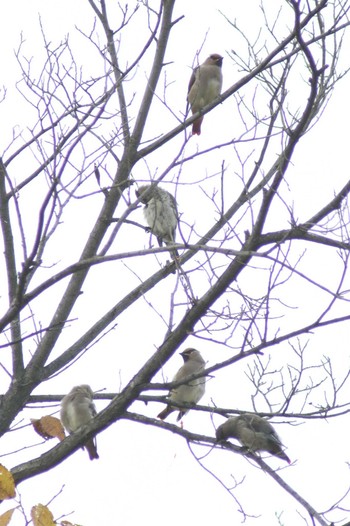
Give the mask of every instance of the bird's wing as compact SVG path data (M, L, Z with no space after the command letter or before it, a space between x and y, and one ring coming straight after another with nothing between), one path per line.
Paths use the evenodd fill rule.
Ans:
M97 415L97 411L94 403L91 399L89 402L89 409L92 416L93 417L95 417Z
M198 71L200 66L198 66L194 69L193 70L190 79L188 87L188 90L187 101L191 104L189 97L191 90L196 80Z

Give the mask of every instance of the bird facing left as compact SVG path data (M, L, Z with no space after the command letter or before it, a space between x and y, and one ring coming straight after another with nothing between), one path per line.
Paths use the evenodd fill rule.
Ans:
M258 451L266 451L272 455L277 457L291 464L290 458L284 453L282 443L278 435L272 425L265 419L256 414L250 413L244 413L238 416L228 418L225 423L219 426L216 431L216 437L217 441L227 440L229 438L234 438L240 441L242 445L250 451L254 453Z
M145 206L144 211L144 215L152 234L156 236L159 246L162 246L163 242L168 246L174 244L175 240L175 235L178 222L178 214L176 201L172 194L156 185L142 185L136 191L136 195Z

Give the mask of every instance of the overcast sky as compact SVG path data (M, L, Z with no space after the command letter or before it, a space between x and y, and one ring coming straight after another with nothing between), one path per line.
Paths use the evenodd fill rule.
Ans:
M20 485L21 502L28 516L31 506L39 502L46 504L63 488L62 493L49 505L56 519L73 511L68 519L84 526L145 523L155 526L186 524L211 525L221 517L229 524L238 524L243 517L236 502L213 476L204 470L194 458L184 440L165 431L120 420L98 436L99 461L89 462L86 451L79 450L55 469ZM87 32L92 28L93 16L87 1L16 0L7 3L0 33L2 83L7 87L7 101L0 105L1 134L0 147L1 153L10 141L13 126L29 126L33 115L17 95L14 83L21 77L14 53L23 35L23 54L32 59L33 75L37 72L44 53L39 16L48 41L59 43L67 34L80 64L94 75L96 58L75 26ZM184 110L190 69L201 46L200 62L213 52L223 55L224 91L242 75L227 57L237 43L220 10L245 29L247 38L257 35L262 20L256 0L241 4L224 1L178 0L173 17L185 16L174 29L167 53L169 93L176 114ZM326 509L348 489L348 434L349 416L338 419L293 425L276 421L276 428L293 463L289 468L277 459L266 457L272 468L283 468L280 475L320 512ZM347 76L338 86L319 122L298 146L290 171L289 192L293 196L297 221L305 221L334 195L348 179L348 124L350 117L348 98L350 82ZM65 373L40 386L39 394L66 393L74 384L89 383L94 390L119 391L161 343L166 331L164 321L150 309L146 312L144 300L139 300L130 314L121 317L116 328ZM277 515L283 512L281 524L288 526L305 524L299 513L307 514L273 480L246 459L225 451L212 451L202 462L224 483L231 487L238 484L235 494L247 513L261 518L247 517L246 524L279 525ZM93 271L84 288L83 312L79 324L71 323L59 345L58 354L101 314L139 282L126 268L111 280L114 262L104 265L108 276L102 288ZM235 173L234 154L219 150L185 166L177 196L180 213L203 234L212 222L205 208L192 205L204 196L199 183L189 198L186 181L203 181L205 176L217 171L223 161ZM252 387L246 377L243 364L229 370L216 372L201 403L251 410ZM78 202L79 211L68 212L79 222L82 239L68 238L69 222L61 228L61 244L51 247L52 261L59 269L78 257L102 198ZM341 358L333 363L337 374L349 368L348 327L342 325L320 331L312 336L307 353L307 363L311 364L324 355L339 352ZM235 136L235 104L229 99L205 118L201 138L193 138L185 154L212 146L216 142ZM17 450L16 433L2 437L2 463L9 467L36 456L54 445L50 442L10 455L6 453ZM302 309L291 310L289 322L291 328L307 316L307 305L325 298L301 283L301 289L287 288L289 303L297 308L302 294ZM156 154L136 167L133 176L139 182L149 181L149 173L160 172L167 166L173 145L164 147L163 157ZM231 349L189 336L185 346L199 347L208 363L215 363L233 354ZM208 415L193 411L184 418L184 428L214 436L214 426ZM147 130L149 139L166 132L179 123L159 105L159 120L154 117ZM333 265L339 269L335 254L329 260L316 259L312 275L317 280L329 279L329 286L333 285ZM64 284L59 284L40 306L40 322L46 326ZM121 41L120 62L123 67L138 54L137 42L131 37ZM122 238L128 250L146 247L148 239L141 230L131 237L128 230ZM146 78L146 60L126 89L135 93L135 106ZM177 352L163 370L165 378L170 380L181 364L181 358ZM159 413L160 404L137 404L132 408L154 418ZM156 259L139 269L140 276L148 276L159 268ZM29 418L40 417L46 410L37 408L23 413L23 424L29 425ZM144 21L140 12L132 29L142 34ZM158 310L161 303L155 291L146 297ZM175 275L163 287L164 296L173 291ZM29 446L37 440L30 429L26 429ZM233 180L227 187L241 190L241 181ZM142 209L131 218L143 224ZM174 178L165 181L166 189L174 190ZM194 451L201 455L208 453L208 449L195 447ZM275 353L276 367L285 360ZM96 405L100 411L107 403L98 401ZM210 179L203 182L202 187L210 189ZM214 425L219 425L224 420L215 416ZM4 510L13 507L13 502L3 504ZM256 289L261 283L252 281L251 286ZM3 386L9 383L3 372ZM19 512L15 524L22 524ZM308 261L302 269L311 270ZM173 144L177 147L181 140L176 138Z

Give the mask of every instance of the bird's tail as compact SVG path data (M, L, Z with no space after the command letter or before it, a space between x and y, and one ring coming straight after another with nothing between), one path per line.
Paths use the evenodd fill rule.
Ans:
M203 117L201 117L197 119L193 122L192 131L192 135L200 135L201 133L201 126L203 119Z
M178 268L179 266L179 254L176 248L169 250L169 252L171 257L175 264L175 267ZM166 246L170 247L175 242L171 241L165 240L164 239ZM173 272L174 274L175 272L175 268Z
M182 411L180 410L178 415L177 417L177 421L179 421L184 417L187 412L187 410Z
M175 409L168 405L165 409L158 414L157 418L161 419L162 420L166 419L169 414L171 414Z
M276 456L287 462L289 463L287 464L291 464L291 460L289 458L284 452L281 448L278 452L272 453Z
M88 452L90 460L96 459L100 458L99 457L97 450L96 444L93 439L91 439L84 444L84 446Z

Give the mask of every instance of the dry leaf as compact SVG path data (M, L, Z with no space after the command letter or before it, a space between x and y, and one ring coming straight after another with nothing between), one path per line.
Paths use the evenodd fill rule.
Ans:
M16 508L14 508L12 509L7 511L1 515L0 516L0 526L8 526L9 523Z
M56 437L61 441L65 439L65 432L60 420L59 419L49 415L41 417L40 419L31 419L31 422L35 430L39 435L45 439L50 439Z
M54 522L52 513L51 512L47 507L41 504L32 507L31 512L31 516L33 521L33 525L36 526L56 526L56 522Z
M15 483L12 475L10 471L8 471L1 463L0 466L0 500L10 499L15 497Z

